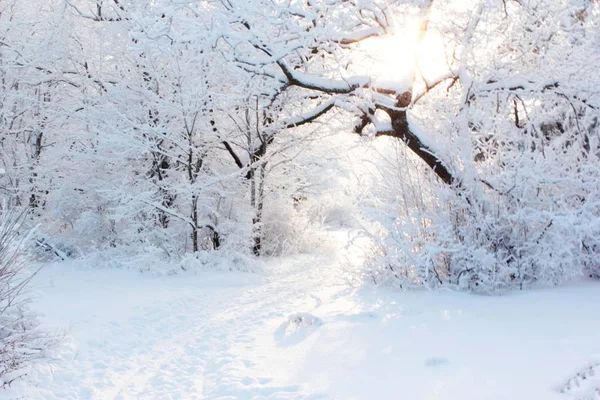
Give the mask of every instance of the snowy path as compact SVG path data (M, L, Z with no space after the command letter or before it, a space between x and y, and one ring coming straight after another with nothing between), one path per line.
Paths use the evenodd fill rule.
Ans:
M338 261L342 255L358 256L340 245L338 254L298 257L274 262L263 277L246 274L204 273L193 276L151 277L130 271L86 269L75 266L49 266L36 282L42 294L34 306L43 313L46 325L68 330L68 342L53 365L31 374L29 384L22 383L7 391L8 398L39 399L365 399L472 399L575 400L592 399L600 385L600 285L592 283L562 289L527 292L496 298L446 292L401 293L369 289L353 289L346 283L344 263Z
M273 272L268 278L236 273L209 273L192 276L150 277L127 271L81 269L77 267L52 266L43 271L38 283L39 290L49 293L39 299L35 307L52 320L51 325L66 328L73 347L53 365L51 373L44 369L32 377L38 387L28 388L18 385L10 394L22 393L26 399L240 399L244 398L309 399L322 397L303 392L298 385L280 384L271 377L254 376L250 370L256 362L242 355L256 349L256 332L266 327L269 321L284 321L295 311L314 307L316 297L310 291L333 279L323 280L325 274L314 275L316 270L334 261L330 256L293 258Z

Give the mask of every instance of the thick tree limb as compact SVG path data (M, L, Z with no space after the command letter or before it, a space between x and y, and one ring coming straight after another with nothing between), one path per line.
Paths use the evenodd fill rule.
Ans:
M401 111L396 115L391 116L392 120L392 131L381 131L376 133L376 136L388 136L401 139L420 159L424 161L443 182L449 185L454 185L459 183L455 176L451 173L449 169L441 159L427 146L420 139L410 128L406 118L405 112ZM405 115L399 115L403 113Z
M460 180L453 174L444 161L440 158L435 150L416 132L411 127L408 121L406 108L411 104L411 95L409 91L399 96L395 108L390 108L379 106L377 108L387 113L391 120L391 130L377 131L375 137L383 136L394 137L403 141L411 151L427 164L438 177L445 183L449 185L460 185ZM360 122L355 128L355 133L361 133L364 128L371 122L371 114L365 113Z

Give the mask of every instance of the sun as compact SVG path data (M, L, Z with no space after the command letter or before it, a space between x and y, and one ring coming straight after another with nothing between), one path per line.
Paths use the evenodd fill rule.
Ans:
M402 26L394 29L392 33L383 36L371 38L363 42L362 47L364 54L360 61L361 69L378 82L414 82L416 78L431 80L447 72L448 68L445 57L444 44L440 35L430 30L422 34L421 29L421 21L415 19L407 22Z

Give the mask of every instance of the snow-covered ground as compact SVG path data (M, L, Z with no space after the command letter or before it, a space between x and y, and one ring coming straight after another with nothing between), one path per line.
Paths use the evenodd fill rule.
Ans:
M43 315L44 326L65 331L66 340L51 365L38 368L26 380L1 393L0 398L48 399L359 399L546 400L592 399L600 385L600 284L590 282L560 289L527 291L499 297L486 297L449 292L400 292L382 289L353 287L347 259L354 260L360 256L358 249L339 246L337 253L272 260L263 274L217 273L157 277L126 270L90 269L80 265L49 265L34 281L39 294L33 307ZM337 240L343 243L345 235L337 232Z

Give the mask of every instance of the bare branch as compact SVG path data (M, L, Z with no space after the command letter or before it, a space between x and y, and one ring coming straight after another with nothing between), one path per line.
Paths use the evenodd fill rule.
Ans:
M228 152L232 157L233 158L235 163L238 167L239 169L244 168L244 166L239 157L235 152L231 146L227 141L224 141L222 142Z

